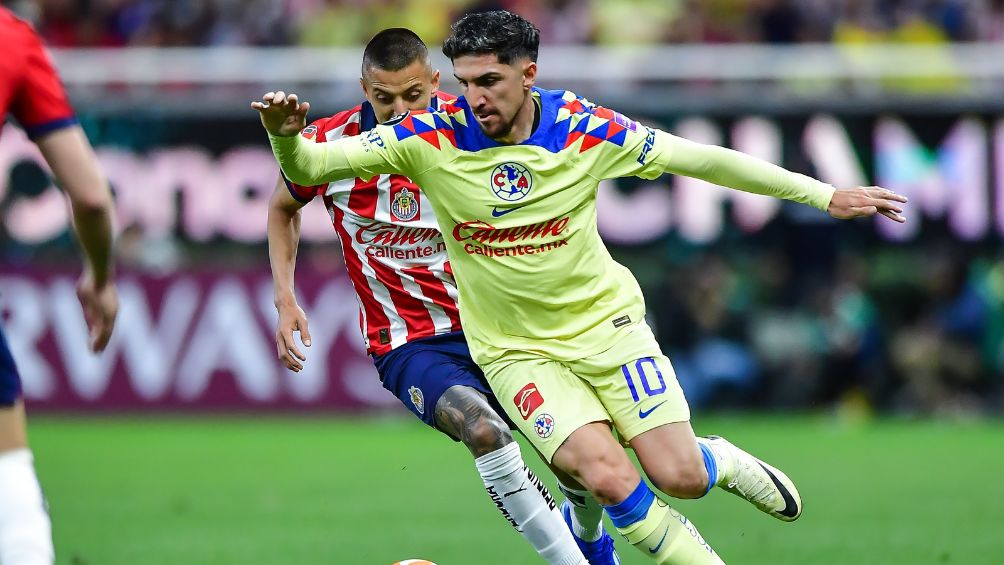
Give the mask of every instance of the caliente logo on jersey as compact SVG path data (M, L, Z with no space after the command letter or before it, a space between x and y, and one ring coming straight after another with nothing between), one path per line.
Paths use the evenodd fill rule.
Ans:
M511 202L519 201L528 195L533 185L532 175L526 166L515 162L506 162L495 167L491 173L490 186L495 195L504 201Z
M417 192L412 191L407 187L402 187L391 195L391 206L392 220L397 221L411 221L418 218L420 210L420 204Z
M528 420L531 414L545 402L535 383L530 382L517 392L513 400L521 415L524 420Z

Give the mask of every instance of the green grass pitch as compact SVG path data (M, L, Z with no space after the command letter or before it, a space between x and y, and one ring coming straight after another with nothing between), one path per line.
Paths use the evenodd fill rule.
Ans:
M78 565L156 564L304 564L387 565L401 558L422 557L443 565L519 565L537 563L536 556L489 503L465 449L411 420L359 420L259 417L129 417L102 419L53 417L31 418L30 431L40 476L50 502L59 563ZM1004 423L877 422L842 425L824 417L697 416L697 433L719 433L789 472L805 499L805 514L794 525L777 522L734 496L715 490L705 500L676 502L729 564L1002 564L1004 555ZM617 545L626 565L650 563L618 537Z

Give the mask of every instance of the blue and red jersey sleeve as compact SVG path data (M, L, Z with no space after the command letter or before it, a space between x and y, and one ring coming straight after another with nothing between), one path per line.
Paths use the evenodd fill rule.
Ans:
M26 22L21 21L5 10L0 9L0 41L4 46L6 63L0 64L0 117L10 112L32 139L76 123L76 119L61 82L42 41Z

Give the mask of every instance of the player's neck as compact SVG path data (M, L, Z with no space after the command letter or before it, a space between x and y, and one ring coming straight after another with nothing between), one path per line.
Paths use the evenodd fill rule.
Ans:
M535 97L531 91L526 97L513 122L513 125L507 135L494 139L501 144L519 144L528 139L533 133L539 123L540 109Z

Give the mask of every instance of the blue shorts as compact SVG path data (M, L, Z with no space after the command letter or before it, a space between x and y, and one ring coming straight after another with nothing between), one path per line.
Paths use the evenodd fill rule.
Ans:
M2 330L0 328L0 407L8 407L13 405L16 400L20 397L21 391L21 385L15 362L7 344L7 342Z
M511 422L491 390L480 367L473 361L462 331L418 340L405 344L382 356L374 356L374 362L384 387L392 393L414 414L429 426L438 429L435 420L435 408L440 398L448 388L458 385L470 387L484 394L495 412L512 428Z

